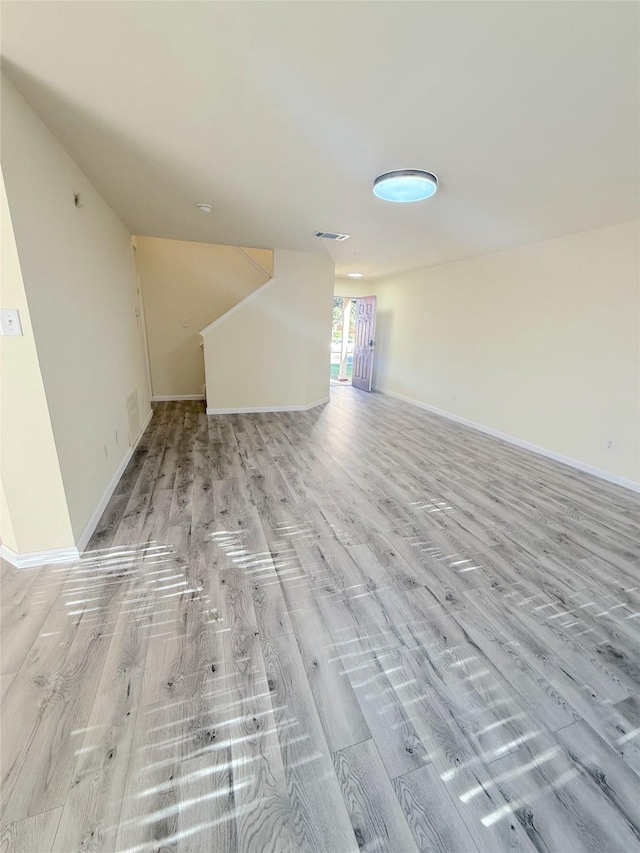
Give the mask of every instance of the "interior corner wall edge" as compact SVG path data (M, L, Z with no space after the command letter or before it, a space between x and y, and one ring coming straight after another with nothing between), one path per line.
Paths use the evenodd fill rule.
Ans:
M329 367L334 263L319 255L275 249L274 254L274 280L203 336L204 345L208 408L218 410L270 410L301 408L329 397Z
M639 221L632 221L436 267L416 270L376 282L377 324L374 383L378 388L427 405L632 482L640 481L640 356Z
M141 320L136 316L137 294L130 233L14 86L2 74L2 161L10 212L41 371L74 538L77 542L130 448L126 398L137 390L142 423L151 409ZM75 207L73 195L80 193L83 206Z
M0 225L0 279L2 283L0 302L2 308L13 308L19 311L23 335L0 337L0 386L1 390L0 423L1 444L0 467L1 500L0 509L0 540L3 546L16 554L72 548L74 542L64 489L41 373L8 206L3 178L1 190Z
M201 394L205 380L200 331L268 280L273 261L273 254L270 250L256 249L239 250L232 246L151 237L137 236L135 258L143 294L153 398L176 398Z

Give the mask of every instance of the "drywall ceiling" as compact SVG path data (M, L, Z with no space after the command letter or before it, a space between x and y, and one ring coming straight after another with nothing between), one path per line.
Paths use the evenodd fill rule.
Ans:
M627 220L638 216L639 5L612 2L14 2L2 2L2 50L6 72L134 233L180 239L331 253L340 275L356 269L372 276L423 265L433 265ZM399 167L424 168L440 176L440 190L432 200L410 205L389 204L372 196L375 175ZM313 235L318 228L352 234L345 243L321 243ZM201 200L214 208L207 217L194 209Z

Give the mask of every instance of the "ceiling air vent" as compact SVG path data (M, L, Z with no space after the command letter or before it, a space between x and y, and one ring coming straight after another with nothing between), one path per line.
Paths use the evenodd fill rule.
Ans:
M316 231L315 234L316 237L339 241L343 241L349 239L350 235L331 232Z

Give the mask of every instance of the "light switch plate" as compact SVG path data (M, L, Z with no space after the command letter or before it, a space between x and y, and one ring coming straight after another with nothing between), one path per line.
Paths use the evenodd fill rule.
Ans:
M0 309L0 324L1 334L4 336L23 336L19 313L18 309Z

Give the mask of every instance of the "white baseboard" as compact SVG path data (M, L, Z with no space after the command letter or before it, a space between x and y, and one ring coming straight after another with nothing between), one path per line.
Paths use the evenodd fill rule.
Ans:
M110 499L140 440L152 418L153 414L150 410L135 442L128 450L113 476L99 503L79 538L75 546L53 549L45 551L16 553L4 544L0 544L0 556L18 568L24 568L53 563L70 562L77 560L86 547Z
M77 541L77 548L80 553L84 551L120 479L133 455L134 452L153 416L153 412L150 411L142 426L139 434L133 445L129 448L122 461L115 472L104 493L82 533Z
M204 394L195 394L193 395L165 395L153 396L151 399L152 402L179 401L197 401L205 399Z
M44 551L17 553L3 544L0 544L0 556L13 565L18 568L28 568L53 563L72 562L79 559L80 554L77 547L73 546Z
M330 397L327 397L307 405L299 406L254 407L232 408L206 408L206 415L237 414L268 413L306 411L329 402Z
M640 492L640 483L627 479L590 465L499 431L402 395L376 387L375 390L385 395L396 398L415 406L516 446L553 460L635 492Z

